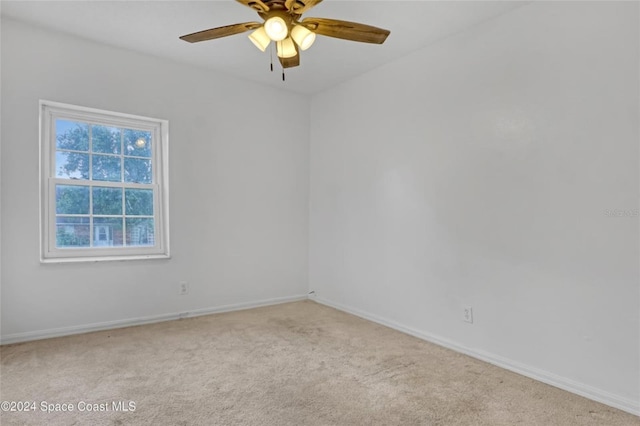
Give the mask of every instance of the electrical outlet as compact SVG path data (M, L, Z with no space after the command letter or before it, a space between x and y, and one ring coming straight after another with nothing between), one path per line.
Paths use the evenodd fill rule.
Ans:
M473 323L473 314L472 307L470 306L465 306L463 309L463 319L464 321L469 323Z
M179 294L182 295L187 295L189 291L189 289L188 282L184 281L180 281L182 282L179 282Z

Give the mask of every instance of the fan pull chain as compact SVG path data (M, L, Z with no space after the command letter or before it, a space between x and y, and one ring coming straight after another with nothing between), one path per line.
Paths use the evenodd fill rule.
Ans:
M270 71L273 72L273 44L270 43Z
M282 67L282 80L284 83L285 79L285 69L283 65L281 63Z

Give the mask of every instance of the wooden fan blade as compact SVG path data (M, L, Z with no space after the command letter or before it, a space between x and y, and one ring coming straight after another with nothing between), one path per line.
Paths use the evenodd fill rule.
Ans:
M300 57L299 53L294 56L295 57L287 58L282 58L278 57L279 60L283 68L288 68L295 67L300 65Z
M390 31L372 26L351 22L332 19L318 18L305 18L301 23L307 28L313 32L320 35L354 41L379 44L383 44L390 32Z
M192 43L204 41L238 34L260 27L263 24L256 22L248 22L237 24L214 28L182 36L179 38L185 41Z
M285 0L285 6L289 11L299 15L301 15L312 8L318 4L323 0Z
M255 10L259 12L266 12L270 10L269 6L262 1L260 0L235 0L238 2Z

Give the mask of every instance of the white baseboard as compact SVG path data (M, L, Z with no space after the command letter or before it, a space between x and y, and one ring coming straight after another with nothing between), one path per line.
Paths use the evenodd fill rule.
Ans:
M357 309L316 296L311 299L317 302L391 328L467 355L505 369L570 392L624 411L640 417L640 402L622 397L564 377L502 357L483 351L467 347L445 338L415 329L364 311Z
M257 301L241 303L174 313L165 314L96 323L67 327L12 334L0 337L0 345L44 339L85 333L126 327L194 317L211 314L234 311L297 301L308 300L308 295L303 295L266 299Z

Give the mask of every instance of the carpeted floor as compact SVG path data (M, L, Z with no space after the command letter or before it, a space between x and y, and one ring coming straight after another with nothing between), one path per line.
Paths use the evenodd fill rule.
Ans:
M387 328L309 301L304 301L242 311L5 346L1 347L0 401L35 401L36 412L1 412L1 425L390 425L640 425L640 418L521 376ZM42 408L61 409L65 403L72 404L73 412L45 412Z

